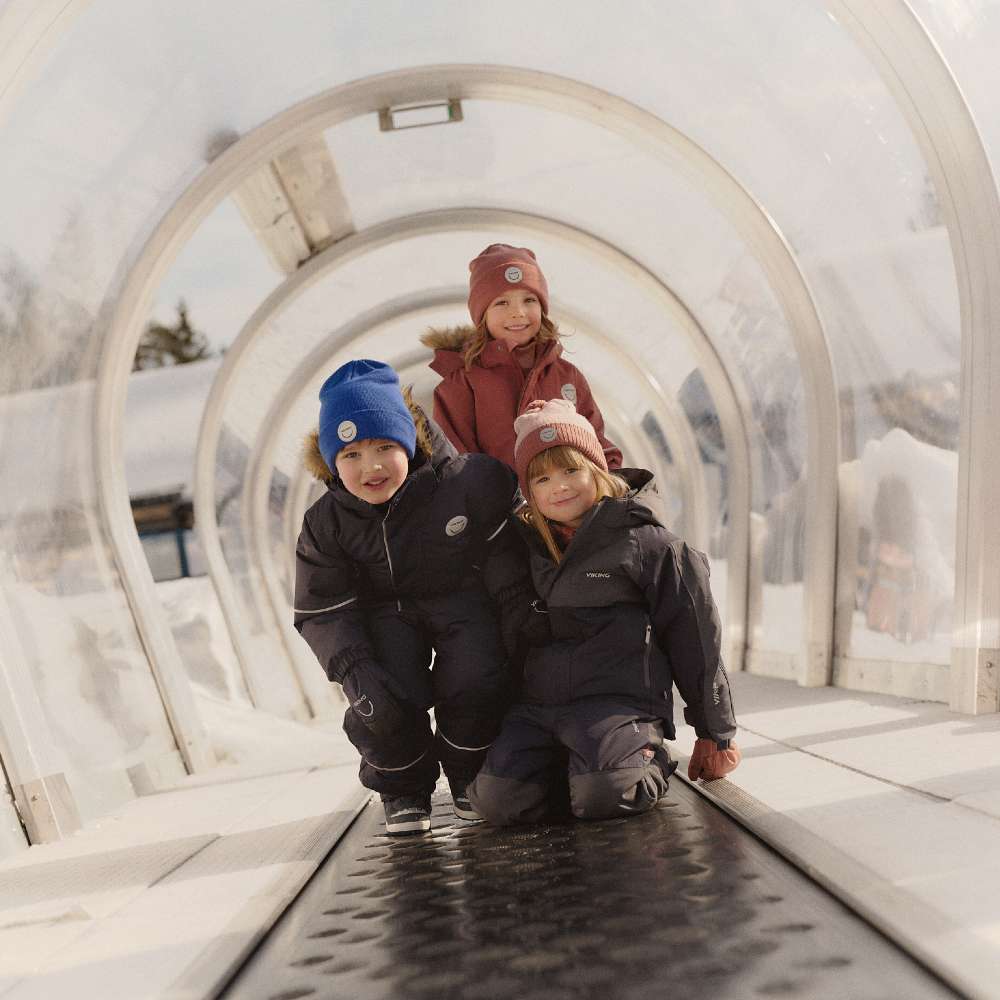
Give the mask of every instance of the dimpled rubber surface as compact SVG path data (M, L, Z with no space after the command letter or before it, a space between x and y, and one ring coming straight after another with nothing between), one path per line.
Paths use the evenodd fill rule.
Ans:
M447 793L435 796L432 832L404 837L386 837L381 802L371 803L223 995L228 1000L299 1000L305 998L476 1000L648 1000L679 996L721 998L790 997L814 1000L921 1000L955 995L853 914L675 778L666 801L650 814L602 822L554 824L500 830L455 819Z

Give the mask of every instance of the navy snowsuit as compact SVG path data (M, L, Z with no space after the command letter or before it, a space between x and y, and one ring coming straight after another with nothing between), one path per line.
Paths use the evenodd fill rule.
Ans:
M407 479L388 503L374 506L351 495L328 469L314 444L306 464L328 484L328 491L305 514L296 554L295 624L332 681L341 681L358 663L373 672L403 707L403 722L388 735L375 736L352 706L345 713L344 730L361 755L361 784L388 797L431 794L442 764L446 775L465 784L476 774L511 699L509 656L516 646L517 629L533 598L522 545L508 519L516 488L516 477L505 465L485 455L459 455L432 422L417 408L418 446ZM434 706L437 732L431 731L427 711Z
M720 653L721 625L710 591L708 559L663 526L651 473L628 468L617 472L633 488L625 497L601 499L586 516L556 564L535 529L517 520L529 548L534 587L546 605L552 640L530 650L525 665L521 701L513 707L470 792L471 802L485 818L498 825L539 820L549 812L553 790L569 778L570 809L579 818L604 818L649 809L666 790L666 778L673 770L662 739L674 739L672 687L676 684L685 702L685 717L700 736L727 742L736 732L728 681Z

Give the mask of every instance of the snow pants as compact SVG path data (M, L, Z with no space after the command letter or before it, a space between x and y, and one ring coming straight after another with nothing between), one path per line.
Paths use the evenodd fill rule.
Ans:
M579 819L601 819L641 813L653 807L667 790L667 779L675 768L664 745L661 720L639 714L629 706L603 699L593 699L560 706L518 705L510 710L478 776L469 788L470 801L485 820L496 825L537 822L557 814L568 781L569 811Z
M431 794L442 767L447 777L466 784L475 776L497 734L510 697L509 669L495 613L486 592L468 591L432 599L406 602L401 612L395 603L375 606L366 613L366 625L374 651L394 690L400 693L405 720L397 731L381 739L374 735L350 707L344 717L344 731L361 755L360 778L362 785L388 797ZM433 707L436 730L432 730L427 711Z

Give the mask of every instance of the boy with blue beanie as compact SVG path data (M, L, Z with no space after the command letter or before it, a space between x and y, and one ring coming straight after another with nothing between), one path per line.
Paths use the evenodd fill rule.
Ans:
M520 624L530 615L531 587L519 541L506 526L518 485L511 469L486 455L458 455L439 429L401 393L395 370L375 360L357 360L340 367L321 387L319 429L307 442L306 465L329 489L306 513L297 547L295 626L310 645L330 679L342 685L349 704L344 721L345 732L361 754L361 783L382 795L389 834L427 831L430 827L430 796L442 767L448 779L458 817L477 819L466 792L497 732L512 693L510 668ZM433 706L437 732L431 730L427 712Z

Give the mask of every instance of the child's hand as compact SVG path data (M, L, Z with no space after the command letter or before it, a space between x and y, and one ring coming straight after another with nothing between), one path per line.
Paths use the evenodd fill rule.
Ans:
M352 709L358 717L373 734L379 736L389 736L401 728L405 720L403 710L398 697L392 690L391 681L380 668L370 663L362 662L354 665L341 682Z
M735 743L730 741L728 749L719 750L714 739L698 738L688 764L688 776L693 781L699 778L708 781L721 778L735 769L743 757Z
M529 403L523 412L526 413L532 413L545 406L546 404L546 400L535 399Z

